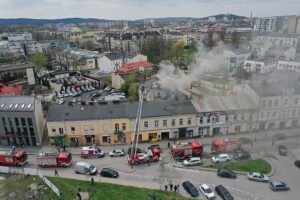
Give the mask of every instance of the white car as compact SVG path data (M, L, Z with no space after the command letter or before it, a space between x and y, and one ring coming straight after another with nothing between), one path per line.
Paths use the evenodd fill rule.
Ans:
M247 178L252 181L265 182L265 183L269 182L269 179L267 175L261 173L255 172L250 172L247 174Z
M61 98L64 96L62 94L58 94L58 97Z
M210 200L215 198L215 195L211 188L206 184L201 184L203 185L199 186L199 189L202 194L208 199Z
M199 157L190 157L192 158L187 158L187 159L183 161L183 165L187 166L191 166L198 165L202 164L201 158Z
M63 96L65 97L69 97L69 94L68 93L64 93Z
M59 106L60 105L64 104L64 99L61 98L58 102Z
M218 154L220 155L216 155L212 157L213 164L214 163L226 162L230 161L230 158L228 154Z
M112 151L108 154L112 157L123 156L125 155L124 150L121 149L117 149Z

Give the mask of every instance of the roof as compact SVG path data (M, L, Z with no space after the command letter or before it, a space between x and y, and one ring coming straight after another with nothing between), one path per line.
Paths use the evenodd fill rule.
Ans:
M33 64L29 63L26 63L22 64L18 64L4 65L0 66L0 72L11 71L17 70L30 68L34 68L36 66Z
M118 72L121 73L126 73L139 70L141 68L149 68L153 66L152 64L146 61L142 61L140 62L136 62L123 65L122 67L118 69Z
M231 51L235 54L237 55L246 54L250 54L251 52L249 50L240 48L233 48L228 50Z
M229 95L227 96L205 96L204 98L198 99L193 99L192 102L196 109L198 113L205 112L226 111L246 110L250 110L255 109L258 107L245 95Z
M300 93L300 81L296 80L292 80L294 81L286 81L268 82L264 82L260 83L256 82L250 83L248 84L250 88L251 88L256 92L258 96L263 97L271 96L275 96L290 95L295 94L299 95Z
M125 53L110 53L106 55L105 55L108 59L113 60L118 60L123 59L127 56L126 55Z
M295 38L296 40L297 36L296 34L290 34L275 32L271 32L265 33L261 32L260 34L259 32L257 36L262 37L275 37L290 38Z
M7 86L1 83L0 84L0 96L20 96L22 95L23 87L22 85L15 85L17 84L9 85Z
M35 97L31 96L0 96L0 111L11 112L30 112L34 111L35 107Z
M124 103L112 104L105 104L103 105L95 103L94 105L84 105L86 106L77 105L73 106L65 104L61 105L52 105L49 110L48 115L48 122L67 121L77 121L88 120L111 119L125 119L123 118L135 119L137 111L138 106L138 102L122 102ZM153 101L149 102L144 102L142 110L142 118L151 117L168 116L186 114L195 114L196 110L195 109L190 101L174 101L170 102L164 101Z

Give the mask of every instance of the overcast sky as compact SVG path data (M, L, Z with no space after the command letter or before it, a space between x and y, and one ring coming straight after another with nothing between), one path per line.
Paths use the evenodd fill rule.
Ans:
M0 18L56 18L79 17L87 18L91 17L109 19L137 19L146 18L169 17L202 17L224 13L229 13L246 16L250 16L251 11L255 17L256 16L299 15L300 15L300 0L0 0Z

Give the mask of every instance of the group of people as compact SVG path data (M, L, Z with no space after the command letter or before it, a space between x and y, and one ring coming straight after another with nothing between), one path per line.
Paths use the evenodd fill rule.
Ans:
M174 183L170 183L169 186L166 184L165 187L165 191L168 191L168 186L169 187L171 192L175 191L174 192L180 191L179 190L179 184L175 185L172 184Z

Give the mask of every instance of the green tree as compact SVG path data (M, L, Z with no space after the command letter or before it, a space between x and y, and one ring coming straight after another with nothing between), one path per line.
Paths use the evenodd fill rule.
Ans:
M177 41L173 46L172 44L171 50L172 56L175 56L176 58L181 57L183 56L184 50L184 41L182 40Z
M131 83L128 90L129 98L128 96L129 100L135 101L138 100L138 85L135 83Z
M42 53L37 53L33 56L32 60L32 64L33 62L37 67L37 68L39 71L45 68L46 63L47 65L47 60L46 56Z

